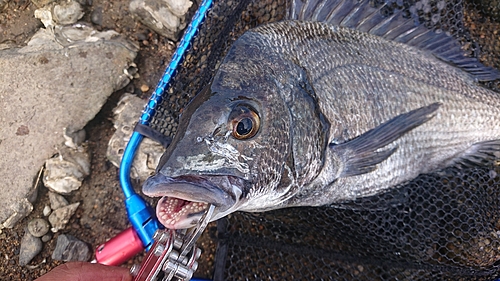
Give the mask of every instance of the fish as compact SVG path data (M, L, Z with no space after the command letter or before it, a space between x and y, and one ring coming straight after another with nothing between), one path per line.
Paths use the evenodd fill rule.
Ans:
M211 222L237 211L261 212L280 208L329 205L381 194L422 174L429 173L454 165L485 165L498 157L500 150L500 95L480 85L479 81L492 81L500 77L496 69L482 65L476 58L464 56L458 41L444 32L432 31L402 16L402 11L387 15L368 1L293 1L286 20L261 25L247 31L233 43L212 80L186 107L181 116L177 133L162 157L155 172L143 185L143 194L159 198L155 215L165 227L173 229L189 228L196 224L209 205L215 206Z

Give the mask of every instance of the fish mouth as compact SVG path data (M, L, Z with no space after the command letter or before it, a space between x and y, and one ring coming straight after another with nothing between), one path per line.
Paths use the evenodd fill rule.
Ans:
M157 174L147 179L143 186L143 193L148 196L153 197L161 197L156 207L156 215L159 222L169 229L182 229L191 227L196 225L211 203L215 208L211 221L219 218L235 206L241 194L241 180L233 176L221 175L223 176L209 176L187 175L173 177L169 177L157 172Z

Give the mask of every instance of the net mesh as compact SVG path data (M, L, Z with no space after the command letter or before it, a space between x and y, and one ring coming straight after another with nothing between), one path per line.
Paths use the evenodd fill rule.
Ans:
M236 213L218 221L216 236L211 238L218 244L215 256L213 274L214 280L319 280L323 279L346 280L492 280L500 278L500 170L496 162L489 167L465 168L449 168L436 174L424 175L387 193L333 206L314 208L291 208L262 213ZM150 122L151 127L167 136L173 136L177 128L179 114L189 101L209 82L232 42L245 31L258 25L283 19L286 13L286 1L225 1L215 2L164 96L163 101ZM374 0L373 5L389 4L380 12L390 15L397 9L402 9L407 17L429 28L447 31L460 41L468 55L477 57L486 65L500 68L500 0L453 1ZM484 85L498 92L498 80Z

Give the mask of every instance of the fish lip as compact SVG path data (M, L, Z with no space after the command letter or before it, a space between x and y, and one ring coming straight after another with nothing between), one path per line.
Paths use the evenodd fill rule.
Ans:
M220 187L214 184L210 179L212 177L225 177L223 176L212 176L208 177L195 175L185 175L174 177L169 177L159 173L147 179L143 186L143 193L148 196L153 197L160 197L167 196L195 202L203 202L211 204L217 207L222 211L231 207L236 203L235 195L225 191Z

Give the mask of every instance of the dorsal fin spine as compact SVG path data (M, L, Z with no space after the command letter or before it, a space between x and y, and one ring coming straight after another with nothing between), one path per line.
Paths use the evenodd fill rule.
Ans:
M467 57L463 51L460 44L457 40L441 31L434 31L418 24L419 20L415 18L414 11L408 18L401 9L392 7L389 0L382 1L383 3L372 5L370 0L291 0L291 5L287 12L289 19L305 21L319 21L334 25L341 26L372 34L388 40L410 45L431 53L438 58L467 72L475 79L481 81L488 81L500 79L500 72L490 67L486 67L480 63L476 57ZM390 15L381 12L384 7L389 8Z

